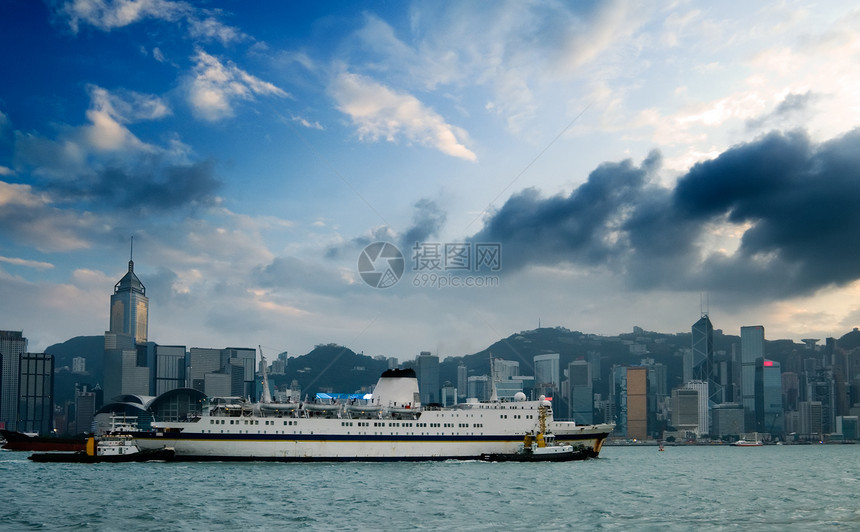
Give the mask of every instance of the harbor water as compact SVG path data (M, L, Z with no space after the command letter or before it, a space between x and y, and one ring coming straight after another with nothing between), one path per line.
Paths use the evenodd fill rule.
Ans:
M4 513L0 529L13 530L207 531L212 530L523 530L527 529L622 530L860 530L860 445L785 446L746 448L713 446L641 447L604 447L600 459L565 463L490 463L466 461L399 463L191 463L47 464L30 462L25 452L0 451L0 499Z

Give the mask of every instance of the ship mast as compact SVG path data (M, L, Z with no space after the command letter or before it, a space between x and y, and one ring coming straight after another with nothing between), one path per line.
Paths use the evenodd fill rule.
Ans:
M498 400L497 392L495 384L495 377L494 364L492 354L490 351L490 381L491 389L490 402L497 402Z
M262 349L259 344L258 346L260 353L262 365L263 387L262 395L260 401L260 402L265 404L273 402L269 388L266 360L263 354Z

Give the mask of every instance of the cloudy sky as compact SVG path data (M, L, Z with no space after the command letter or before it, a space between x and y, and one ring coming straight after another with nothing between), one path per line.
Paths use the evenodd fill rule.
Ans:
M705 305L715 326L736 335L742 325L764 324L767 339L840 336L860 323L860 13L853 2L337 2L273 2L138 0L5 1L0 9L0 329L23 330L33 352L78 335L101 335L108 326L109 296L126 270L133 235L135 269L150 297L149 339L162 344L208 347L246 346L303 355L318 343L336 342L366 353L409 359L424 349L446 356L475 352L503 336L541 324L609 335L640 328L687 333Z

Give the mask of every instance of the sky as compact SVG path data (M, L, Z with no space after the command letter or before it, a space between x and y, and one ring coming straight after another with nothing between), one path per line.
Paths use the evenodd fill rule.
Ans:
M0 1L0 330L22 330L34 353L78 335L102 335L109 325L109 298L131 259L150 300L148 338L160 344L193 347L261 347L269 353L305 354L318 344L337 343L366 354L411 359L424 350L446 357L473 353L510 334L544 325L610 336L634 329L686 333L705 311L716 328L735 335L743 325L764 325L767 340L838 337L860 325L860 14L854 2L633 2L473 1L277 2L137 0Z

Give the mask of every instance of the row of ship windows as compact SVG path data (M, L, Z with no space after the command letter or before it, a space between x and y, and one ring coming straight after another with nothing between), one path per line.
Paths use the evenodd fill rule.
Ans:
M473 432L469 433L457 432L458 433L451 432L450 434L445 432L421 432L417 433L413 431L411 432L399 432L395 435L402 436L413 436L417 435L438 436L444 436L447 434L453 436L460 436L477 435ZM274 434L303 434L303 431L274 431ZM352 435L370 435L371 433L367 431L354 432L350 431L346 433ZM219 433L224 434L225 432L222 428L220 431L208 430L202 430L201 433L210 433L208 434ZM247 430L238 430L240 431L229 432L228 430L227 434L250 434L251 432ZM374 431L372 435L390 436L393 434L389 432L378 432ZM314 431L310 431L305 434L313 435ZM473 425L476 427L480 427L482 425Z
M412 423L390 422L386 425L386 422L374 422L373 427L414 427L449 427L453 427L454 423ZM235 425L258 425L260 420L236 420L230 419L228 424ZM534 415L513 415L512 419L533 419ZM210 424L224 424L228 420L222 419L210 419ZM297 425L299 421L284 420L282 425L287 426ZM264 420L264 425L274 425L277 423L273 420ZM342 426L353 426L353 422L342 422ZM357 422L359 426L370 426L368 422ZM507 419L509 415L505 414L500 416L501 419ZM459 427L468 427L468 424L460 423ZM482 427L482 424L473 424L474 427Z

